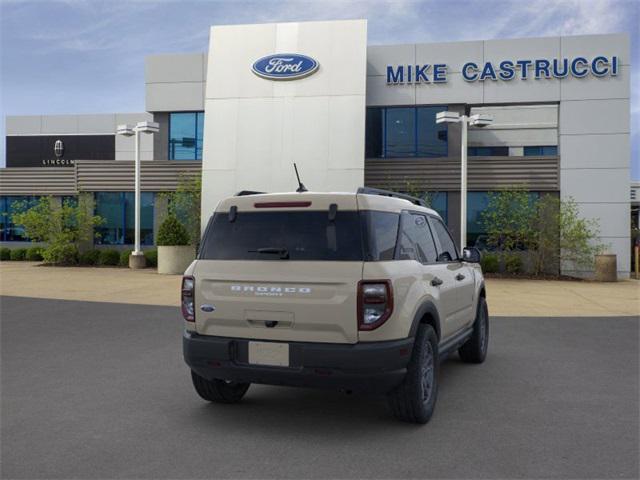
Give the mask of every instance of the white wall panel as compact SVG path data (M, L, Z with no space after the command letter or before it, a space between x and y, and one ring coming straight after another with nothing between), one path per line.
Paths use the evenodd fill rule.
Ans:
M5 123L6 135L26 134L41 134L41 116L37 116L7 116Z
M629 236L629 210L620 204L604 203L600 204L584 203L578 203L579 214L584 218L594 219L598 221L601 232L605 232L608 237L618 237L623 238Z
M146 109L151 112L174 111L202 111L204 108L204 100L203 93L205 84L202 82L184 82L180 83L155 83L146 85Z
M416 105L416 86L412 84L410 85L406 84L386 85L386 76L369 76L366 80L366 102L367 106L373 106Z
M155 55L146 57L145 62L145 79L146 83L171 83L194 82L203 82L205 79L204 67L206 54L198 53L196 54L177 54Z
M630 156L631 156L629 134L595 135L562 135L560 145L561 169L576 169L629 168Z
M605 100L563 101L560 108L561 135L574 134L595 134L630 133L630 112L629 99L612 99Z
M484 41L484 58L486 62L492 62L496 64L503 60L533 60L539 58L557 58L560 54L560 37L546 37L542 38L529 38L488 40Z
M297 185L292 163L297 162L304 182L312 189L322 191L345 189L353 191L364 182L364 136L366 77L366 21L338 21L213 27L211 32L206 91L203 160L203 212L211 212L220 199L244 189L268 191L293 191ZM300 53L316 59L320 65L317 72L303 79L281 82L259 78L251 70L252 64L261 57L276 53Z
M610 99L621 98L628 99L630 96L630 73L631 67L627 66L620 66L618 76L612 76L600 77L590 76L583 78L568 77L561 80L561 100L603 99Z
M576 202L585 203L624 203L628 204L629 187L630 181L629 170L625 169L577 169L573 170L561 170L561 192L562 196L572 196Z
M560 85L561 81L557 79L540 79L530 78L523 80L518 77L510 81L488 80L481 82L484 86L484 103L513 103L536 102L556 102L560 100Z
M484 90L481 82L466 82L462 77L461 73L448 73L448 82L435 84L420 84L415 86L416 104L436 104L461 103L476 104L484 102Z
M481 66L484 62L484 42L480 41L469 41L465 42L454 42L442 43L420 44L416 44L416 64L446 64L448 67L448 73L460 73L464 64L468 62L473 62ZM394 63L393 59L390 63Z
M544 129L540 128L534 129L493 129L489 130L479 129L470 129L468 135L468 142L470 146L511 146L515 147L532 146L546 146L558 144L558 138L557 129L553 128Z
M42 126L41 133L46 134L73 134L78 132L78 119L77 115L52 115L50 116L41 116L42 121L41 122Z
M382 76L386 79L386 69L388 65L412 65L416 64L416 45L412 44L406 44L402 45L389 45L371 46L367 48L367 76Z

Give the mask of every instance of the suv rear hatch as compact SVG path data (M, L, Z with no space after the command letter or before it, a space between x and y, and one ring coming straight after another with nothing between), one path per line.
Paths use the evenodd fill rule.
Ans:
M196 329L199 334L254 339L340 343L356 343L358 338L357 311L357 283L362 278L363 247L355 194L305 194L252 195L227 199L219 205L206 230L194 272L195 290Z

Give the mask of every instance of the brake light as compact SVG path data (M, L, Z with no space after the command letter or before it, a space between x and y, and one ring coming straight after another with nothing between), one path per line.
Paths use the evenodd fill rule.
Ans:
M254 203L254 208L281 208L298 207L296 208L304 207L308 207L312 205L312 201L290 201L288 202L258 202Z
M373 330L379 327L390 317L393 310L393 294L391 280L368 280L358 282L358 326L359 330Z
M190 276L184 276L182 280L181 295L181 309L183 317L187 321L194 322L195 320L194 297L195 281L194 277Z

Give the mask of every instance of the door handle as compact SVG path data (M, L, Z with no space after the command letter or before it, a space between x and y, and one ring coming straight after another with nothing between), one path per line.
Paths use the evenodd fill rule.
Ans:
M455 279L458 281L460 281L464 279L465 277L465 275L459 273L459 274L456 275Z
M434 277L431 281L431 285L434 286L439 286L443 284L443 280L437 277Z

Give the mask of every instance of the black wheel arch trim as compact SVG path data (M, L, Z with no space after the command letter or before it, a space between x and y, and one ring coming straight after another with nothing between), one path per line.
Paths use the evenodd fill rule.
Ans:
M411 337L415 337L419 325L424 317L428 314L433 318L434 328L439 341L441 337L441 326L439 314L437 309L432 301L427 300L421 304L416 313L413 319L409 335Z

